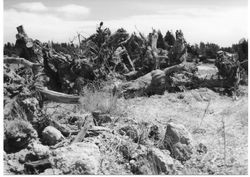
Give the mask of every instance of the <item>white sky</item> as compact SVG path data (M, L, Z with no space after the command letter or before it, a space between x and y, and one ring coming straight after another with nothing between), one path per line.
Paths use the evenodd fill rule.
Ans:
M222 46L231 46L231 44L236 43L243 37L248 37L247 28L247 0L209 0L204 1L200 0L156 0L152 1L146 0L125 0L121 1L117 0L94 0L90 1L84 0L73 0L69 1L63 0L42 0L38 1L26 0L4 0L4 42L15 42L16 27L22 24L30 37L44 42L50 40L57 42L67 42L75 36L77 32L81 32L81 34L87 37L94 32L100 21L103 21L105 26L110 28L113 32L121 26L129 32L137 31L135 27L145 34L151 31L152 27L156 29L160 29L164 36L168 29L173 31L181 28L188 43L211 42L216 43Z

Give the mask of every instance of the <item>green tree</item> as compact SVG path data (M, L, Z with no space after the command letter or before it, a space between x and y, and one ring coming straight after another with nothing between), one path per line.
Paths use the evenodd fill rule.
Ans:
M216 58L216 55L220 48L217 44L211 43L207 43L205 46L205 56L208 58Z
M173 34L169 31L167 31L166 36L165 34L164 40L167 44L171 46L174 45L175 41L175 38Z
M157 44L157 48L166 49L166 46L164 41L163 36L160 30L158 30L158 35Z

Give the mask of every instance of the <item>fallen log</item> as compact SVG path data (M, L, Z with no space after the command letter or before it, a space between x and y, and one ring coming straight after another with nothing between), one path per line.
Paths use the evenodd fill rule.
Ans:
M4 56L4 63L7 64L21 64L28 68L36 69L36 67L43 66L39 63L34 63L27 60L23 58L9 57Z
M158 94L162 94L169 86L167 80L167 76L175 72L184 71L190 71L191 65L190 65L185 62L183 63L166 68L163 70L154 70L149 73L145 74L147 75L142 76L137 79L121 85L121 92L124 96L126 98L132 98L136 96L140 96Z
M49 90L45 88L43 88L37 87L37 90L41 93L42 93L43 96L48 99L55 102L62 103L74 104L79 103L80 97L80 96L71 95L63 93L50 90Z
M148 96L156 94L163 94L165 90L172 91L181 91L177 88L181 87L184 89L193 89L205 87L215 91L219 88L228 89L232 88L232 84L229 80L225 79L213 78L209 78L199 77L199 75L196 75L191 72L187 71L189 68L183 63L178 65L167 68L163 70L155 70L133 81L125 83L120 86L121 92L125 98L132 98L138 96ZM169 84L170 80L173 82L171 85ZM179 74L178 71L182 71Z
M112 131L112 130L106 127L100 126L93 126L87 131L86 135L89 136L97 136L102 133L105 132L111 133ZM81 130L79 131L73 131L72 130L71 135L77 135Z
M164 70L165 75L168 75L174 72L177 72L185 69L186 70L188 70L190 68L185 65L187 64L185 63L180 63L182 64L172 66L164 69L163 72ZM186 68L184 67L186 66Z

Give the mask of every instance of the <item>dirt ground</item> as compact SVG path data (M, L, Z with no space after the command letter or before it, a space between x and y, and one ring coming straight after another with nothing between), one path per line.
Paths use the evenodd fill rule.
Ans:
M240 86L240 94L236 100L231 97L225 96L206 88L195 89L177 93L171 93L165 92L164 95L156 95L149 97L140 97L129 99L119 98L117 102L117 107L116 112L112 115L116 120L106 127L116 130L125 124L131 124L128 122L136 122L137 125L149 124L158 126L160 131L160 135L163 139L165 133L167 122L175 122L184 125L191 134L193 138L196 148L201 144L206 147L206 153L200 156L194 153L191 159L182 164L178 174L224 174L239 175L248 173L248 86ZM87 113L79 105L50 103L45 106L46 114L51 115L60 113L62 117L73 112ZM118 157L119 154L108 154L102 154L104 160L108 161L106 165L106 171L101 174L131 174L131 171L126 169L126 163L119 164L113 159ZM217 73L216 68L210 64L199 66L199 74L205 77Z
M247 174L248 164L248 86L240 86L240 96L235 100L231 97L225 96L206 88L202 88L179 93L166 93L161 96L157 95L146 98L143 97L126 100L127 110L129 110L128 117L137 121L148 122L159 125L163 130L167 122L171 121L183 124L192 134L194 140L197 144L201 143L205 145L208 150L206 155L202 159L197 161L197 157L190 160L191 166L188 166L184 174L202 174L206 173L211 174ZM210 64L207 64L199 66L199 74L205 76L215 74L217 71L216 67Z
M248 87L246 86L240 86L241 95L235 101L230 97L222 95L206 88L202 88L179 93L166 93L163 95L156 95L149 97L139 97L126 100L122 98L118 100L118 109L117 120L115 124L115 128L123 126L125 120L125 124L129 124L130 120L140 125L145 123L151 125L157 125L160 130L161 137L163 137L165 133L167 123L171 121L184 125L192 135L196 147L201 143L207 147L207 153L204 155L199 157L195 155L188 161L183 166L180 174L222 174L241 175L248 173L248 93L247 95ZM118 167L116 163L111 169L113 170L113 174L121 173L128 174L123 167ZM68 110L75 109L70 104Z
M248 162L247 156L248 152L248 145L247 141L248 131L248 104L247 87L241 87L243 94L235 101L231 98L226 96L222 96L208 89L204 88L195 90L191 90L183 93L166 93L162 96L153 96L149 98L138 98L127 100L129 115L128 117L137 121L150 122L154 124L157 124L164 129L167 122L171 120L183 124L192 134L193 138L197 144L200 143L204 144L207 148L208 152L199 163L199 165L207 165L211 166L212 174L247 174ZM194 165L190 168L185 173L190 174L204 173L196 171L199 169L198 164ZM223 164L226 160L226 165ZM224 123L225 130L223 127Z

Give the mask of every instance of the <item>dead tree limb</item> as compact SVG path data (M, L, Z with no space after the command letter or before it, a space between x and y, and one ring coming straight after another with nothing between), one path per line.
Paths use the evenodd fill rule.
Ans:
M28 173L34 174L35 172L39 172L43 171L48 168L51 168L52 166L52 165L49 159L47 158L48 159L43 159L35 161L29 162L25 162L24 167L25 167L25 171Z
M28 68L34 68L38 66L42 66L41 65L40 63L34 63L27 60L23 58L9 57L4 57L4 63L9 64L21 64Z
M166 76L167 75L168 75L174 72L175 72L179 71L184 70L185 66L185 63L180 63L182 64L171 66L172 67L168 67L163 70Z
M44 97L50 100L55 102L62 103L74 104L79 103L80 97L81 96L78 96L66 94L59 92L54 91L46 89L46 88L37 87L37 90L41 93L42 93Z
M93 117L91 116L86 116L84 124L81 129L80 131L72 142L72 144L75 143L80 142L84 139L86 135L88 130L91 129L94 123L93 122Z

